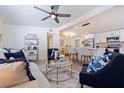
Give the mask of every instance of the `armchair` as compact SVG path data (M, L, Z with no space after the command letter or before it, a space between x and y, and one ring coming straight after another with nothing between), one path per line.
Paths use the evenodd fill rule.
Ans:
M113 53L111 61L102 69L96 72L92 73L90 73L84 72L84 71L83 67L79 75L79 81L81 85L82 88L84 84L85 85L86 85L97 88L124 88L124 54L117 53ZM86 69L86 66L85 67Z
M57 48L49 48L48 51L48 63L50 63L50 60L59 59L59 49Z

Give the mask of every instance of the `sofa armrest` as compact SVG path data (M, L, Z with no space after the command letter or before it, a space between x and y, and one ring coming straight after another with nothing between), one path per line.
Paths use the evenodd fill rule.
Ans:
M49 82L43 73L42 73L37 65L38 64L36 64L32 62L30 64L30 69L32 74L36 79L39 83L40 84L42 84L40 86L47 88L51 87Z

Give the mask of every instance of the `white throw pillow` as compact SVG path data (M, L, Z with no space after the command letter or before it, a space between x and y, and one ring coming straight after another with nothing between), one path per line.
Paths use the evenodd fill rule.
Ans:
M0 64L0 87L9 87L19 84L29 81L29 79L27 75L25 65L26 67L26 63L22 61L17 61L19 62L8 63Z

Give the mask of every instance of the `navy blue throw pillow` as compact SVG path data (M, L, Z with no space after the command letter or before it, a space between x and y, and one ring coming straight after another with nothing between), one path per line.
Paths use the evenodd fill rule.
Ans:
M4 54L7 59L10 59L12 57L16 59L20 58L25 59L25 56L22 50L19 51L14 53L4 53Z

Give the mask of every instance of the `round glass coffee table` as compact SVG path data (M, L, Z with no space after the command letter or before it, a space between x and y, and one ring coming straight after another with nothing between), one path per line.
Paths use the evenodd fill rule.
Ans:
M46 77L49 79L47 80L58 82L56 83L60 82L70 79L72 75L72 62L67 61L61 62L58 60L54 61L56 60L53 61L49 63L51 64L47 64L46 67Z

